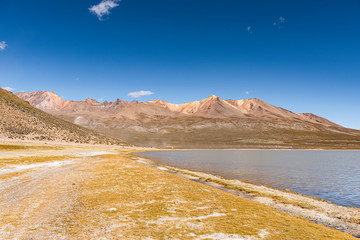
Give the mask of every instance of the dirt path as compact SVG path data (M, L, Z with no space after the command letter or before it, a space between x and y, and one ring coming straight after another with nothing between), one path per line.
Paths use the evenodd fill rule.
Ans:
M32 171L4 181L0 181L0 239L52 239L56 238L59 239L66 238L66 236L61 228L61 222L67 217L67 213L77 204L78 189L77 185L84 177L85 173L80 171L84 164L89 164L92 160L90 158L74 161L68 161L67 164L57 164L47 163L43 164ZM51 232L51 236L47 234Z

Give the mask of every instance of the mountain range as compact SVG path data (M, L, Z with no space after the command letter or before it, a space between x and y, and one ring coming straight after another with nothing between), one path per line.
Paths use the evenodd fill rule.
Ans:
M84 127L90 128L122 139L133 144L143 146L186 148L316 148L360 148L360 131L343 127L326 119L310 113L295 113L280 107L274 106L259 99L225 100L213 95L203 100L180 104L173 104L160 100L145 102L133 101L129 102L118 99L114 102L99 102L93 99L87 99L83 101L68 101L64 100L54 92L40 91L38 92L20 92L15 94L20 98L28 102L33 106L58 117Z
M124 142L114 137L104 135L93 130L87 129L67 121L62 120L38 109L32 106L27 102L20 99L12 93L4 89L0 88L0 138L42 141L53 141L64 142L83 143L100 144L129 145Z

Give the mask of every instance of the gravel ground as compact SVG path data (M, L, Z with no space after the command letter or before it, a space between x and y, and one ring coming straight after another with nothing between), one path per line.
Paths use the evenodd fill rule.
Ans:
M62 220L77 202L77 188L76 183L84 177L83 174L78 171L83 163L83 161L78 161L67 165L50 166L40 167L28 173L0 182L0 217L1 221L0 234L0 239L66 239L67 236L62 234L64 232L59 225Z

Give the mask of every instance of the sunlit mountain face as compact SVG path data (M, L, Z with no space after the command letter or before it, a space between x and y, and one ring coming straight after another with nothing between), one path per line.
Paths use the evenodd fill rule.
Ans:
M280 107L274 106L259 99L225 100L213 95L203 100L180 104L173 104L160 100L144 102L118 100L114 102L99 102L93 99L87 99L83 101L65 101L54 92L42 91L38 92L20 92L16 95L28 102L33 106L66 120L82 126L97 130L142 146L193 148L209 148L213 147L228 148L233 147L244 148L248 147L273 148L357 148L360 143L360 131L346 128L323 118L310 113L295 113Z

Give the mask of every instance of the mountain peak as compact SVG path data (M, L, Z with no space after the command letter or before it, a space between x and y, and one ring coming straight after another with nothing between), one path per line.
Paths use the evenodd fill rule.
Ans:
M150 102L158 104L165 104L166 102L160 99L152 101L150 101Z
M91 104L99 104L99 102L94 99L86 98L85 101L86 103Z
M26 98L28 102L29 102L34 106L41 109L46 110L44 109L50 110L55 109L59 109L63 107L65 101L59 96L54 92L44 91L40 91L36 92L27 92L29 93L21 92L15 93L15 95L23 99Z
M222 99L214 95L211 95L205 99L199 102L206 102L210 101L215 102L222 100Z
M258 98L251 98L249 99L243 99L244 102L259 103L266 103L264 101Z
M207 99L215 99L219 98L215 95L211 95L206 98Z
M44 90L42 91L34 92L32 93L41 94L50 95L54 96L58 96L56 92L52 91L51 92L49 91Z

